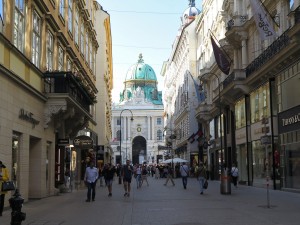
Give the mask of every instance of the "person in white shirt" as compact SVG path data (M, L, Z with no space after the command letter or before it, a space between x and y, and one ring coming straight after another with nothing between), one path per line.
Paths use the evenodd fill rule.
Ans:
M184 189L186 189L187 185L187 180L189 173L189 169L188 164L187 166L185 162L184 161L180 167L180 172L182 179Z
M234 186L237 187L237 182L239 174L238 168L237 168L235 164L233 162L231 170L231 175Z
M95 201L95 194L96 196L95 188L98 177L98 170L95 166L94 168L94 162L91 161L89 167L86 168L84 180L86 185L87 185L88 190L87 193L87 197L86 202Z

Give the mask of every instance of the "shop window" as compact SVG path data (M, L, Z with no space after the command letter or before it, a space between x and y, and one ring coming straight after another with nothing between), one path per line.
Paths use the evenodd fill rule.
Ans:
M16 132L13 132L12 141L12 163L11 174L11 178L14 182L17 187L18 187L18 183L19 179L20 171L19 172L20 167L19 163L20 141L20 134Z

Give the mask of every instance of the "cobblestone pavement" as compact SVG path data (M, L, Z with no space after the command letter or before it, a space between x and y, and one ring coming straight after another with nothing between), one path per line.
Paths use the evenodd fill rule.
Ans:
M165 181L164 179L157 180L149 176L149 186L144 184L141 189L136 188L135 180L132 184L133 188L130 197L124 197L123 185L118 184L118 179L116 178L113 184L113 193L112 197L108 197L108 193L106 188L97 186L96 202L85 202L86 190L76 190L71 193L67 193L39 200L30 201L24 204L22 211L26 213L26 220L22 222L22 225L222 225L299 225L300 217L300 194L296 193L270 190L269 194L270 204L268 209L267 198L267 193L266 189L246 186L232 187L231 194L227 195L220 194L220 181L209 181L209 186L202 196L200 194L198 180L189 177L187 189L184 189L180 178L175 179L175 187L170 183L166 186L163 185ZM0 219L0 225L10 225L10 209L6 209Z

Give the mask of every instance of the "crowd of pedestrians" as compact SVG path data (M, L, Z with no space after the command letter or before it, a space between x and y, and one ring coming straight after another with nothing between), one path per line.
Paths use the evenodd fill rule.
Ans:
M107 187L109 197L112 197L113 184L115 177L119 177L119 181L123 180L124 190L124 197L130 197L131 187L132 182L136 182L136 188L139 189L144 185L149 186L148 178L151 177L154 179L165 179L164 185L167 186L170 180L171 185L175 186L174 177L179 177L182 181L183 188L187 190L188 180L189 177L193 177L197 179L199 183L199 189L201 196L204 192L205 188L205 183L207 183L208 175L207 170L203 162L199 162L199 165L197 165L190 167L184 162L180 164L178 162L176 165L168 164L156 165L138 164L132 165L130 160L126 160L126 164L122 166L120 165L113 166L112 164L108 163L97 169L92 161L86 169L84 180L87 187L87 202L95 201L97 179L98 181L99 179L100 187ZM238 173L238 169L234 163L231 170L231 174L234 186L237 186Z

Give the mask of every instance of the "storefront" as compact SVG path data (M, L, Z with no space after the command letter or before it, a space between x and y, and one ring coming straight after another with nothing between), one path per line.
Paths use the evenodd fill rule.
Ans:
M300 105L279 113L278 116L278 127L281 146L281 165L283 172L282 180L283 188L292 189L300 189Z

